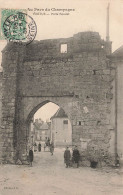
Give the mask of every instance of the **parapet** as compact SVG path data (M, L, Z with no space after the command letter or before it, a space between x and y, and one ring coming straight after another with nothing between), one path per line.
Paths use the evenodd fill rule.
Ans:
M14 52L19 51L20 47L24 49L24 61L28 61L39 60L46 57L54 58L65 57L69 57L77 53L98 51L97 52L101 51L108 55L111 53L111 42L109 42L107 43L106 41L102 40L98 32L94 32L89 31L85 32L80 32L74 35L73 36L73 37L68 38L50 39L38 41L34 41L28 45L26 45L23 43L19 45L19 43L9 43L5 48L3 51L3 52L8 51L12 51ZM66 47L66 51L61 52L61 47L64 45Z

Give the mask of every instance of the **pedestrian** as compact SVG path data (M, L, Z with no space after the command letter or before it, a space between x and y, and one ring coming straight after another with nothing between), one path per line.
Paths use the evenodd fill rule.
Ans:
M76 145L73 151L72 158L73 156L73 162L77 164L77 169L79 166L80 154L78 149Z
M64 154L64 163L66 164L66 168L70 167L71 154L68 146L67 146L65 151Z
M52 142L51 141L50 148L51 155L53 155L54 149L54 143Z
M48 147L50 144L50 138L48 136L47 143Z
M41 152L41 143L39 141L38 147L38 151Z
M29 153L29 162L30 166L32 166L33 158L33 152L32 148L30 148Z
M120 158L118 154L116 154L116 166L119 167L120 165Z
M37 145L35 141L34 148L34 152L38 151L37 150Z
M46 143L44 143L44 153L46 148Z

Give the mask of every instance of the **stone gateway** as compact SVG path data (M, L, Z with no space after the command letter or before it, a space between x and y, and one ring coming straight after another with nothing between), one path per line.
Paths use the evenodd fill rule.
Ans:
M3 73L1 73L0 78L2 85L0 89L2 93L0 106L2 111L0 116L1 118L0 141L0 158L1 162L14 163L19 159L24 164L26 163L28 151L27 150L27 142L29 134L29 127L32 117L39 108L49 102L52 102L58 105L64 110L71 122L72 128L72 146L77 145L83 160L85 163L93 161L101 162L103 165L107 164L111 165L115 163L116 152L116 137L115 114L115 67L112 66L111 59L111 42L102 40L98 32L82 32L68 38L49 40L35 41L28 45L20 45L10 42L7 45L2 52L2 61Z

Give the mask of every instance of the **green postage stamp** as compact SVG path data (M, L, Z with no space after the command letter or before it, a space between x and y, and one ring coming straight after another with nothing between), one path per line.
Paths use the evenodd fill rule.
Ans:
M33 41L36 35L37 31L37 27L35 22L31 16L27 15L27 10L23 9L1 9L0 26L1 24L0 37L1 40L5 40L5 39L9 41L18 42L23 41L21 42L26 42L27 44Z

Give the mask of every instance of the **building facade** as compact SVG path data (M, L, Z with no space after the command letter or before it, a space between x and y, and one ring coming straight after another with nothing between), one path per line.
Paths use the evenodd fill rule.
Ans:
M36 119L33 125L34 125L33 129L34 127L35 137L35 141L45 141L47 137L48 138L50 139L51 135L51 123L49 122L45 122L39 119Z

